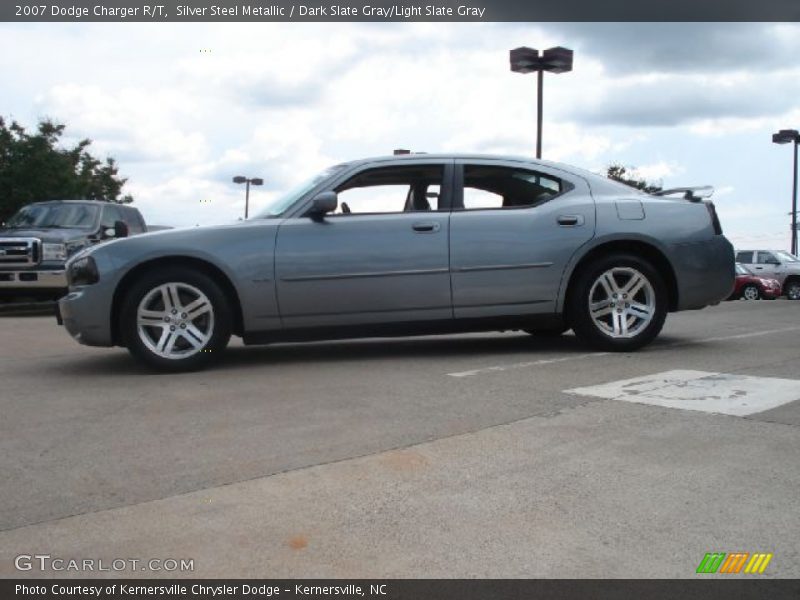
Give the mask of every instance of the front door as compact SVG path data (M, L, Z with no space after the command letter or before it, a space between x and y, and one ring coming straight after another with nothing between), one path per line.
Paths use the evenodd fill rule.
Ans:
M281 224L278 232L275 259L279 308L284 328L425 321L452 318L448 244L451 164L440 162L363 169L336 188L339 204L336 212L317 219L306 217L289 218Z

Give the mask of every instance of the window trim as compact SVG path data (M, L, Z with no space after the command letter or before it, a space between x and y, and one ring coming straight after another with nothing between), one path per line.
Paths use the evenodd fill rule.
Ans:
M349 170L314 190L310 191L309 196L302 202L303 208L287 218L305 218L309 216L310 205L314 196L328 190L333 191L341 185L367 171L420 166L430 166L441 167L443 171L440 187L440 206L437 210L425 211L407 211L403 210L388 212L366 212L343 214L326 214L325 219L347 217L374 216L444 214L452 210L453 201L454 163L453 159L442 159L438 160L426 159L413 160L405 159L401 161L388 161L383 164L377 161L361 164L357 168Z
M506 162L475 160L464 160L456 163L454 170L453 200L452 207L453 212L502 211L525 210L536 209L575 190L575 184L564 176L554 174L545 169L540 169L538 165L515 164ZM470 208L464 207L464 166L484 166L510 170L527 171L556 179L562 183L562 190L541 203L521 206Z

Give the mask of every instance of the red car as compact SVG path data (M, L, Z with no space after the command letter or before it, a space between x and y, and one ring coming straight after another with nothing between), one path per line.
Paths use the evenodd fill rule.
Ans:
M779 281L775 279L758 277L741 264L736 263L736 271L735 286L729 300L738 299L753 300L764 299L775 299L781 295L781 285Z

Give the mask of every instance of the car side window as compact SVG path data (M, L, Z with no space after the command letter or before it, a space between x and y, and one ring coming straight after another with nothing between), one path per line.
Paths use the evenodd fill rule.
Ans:
M409 166L380 168L364 171L342 184L335 190L338 195L339 204L335 214L365 214L434 211L440 209L440 198L444 169L443 165L415 165Z
M772 253L768 252L763 252L761 250L758 254L758 264L774 264L778 262L776 258Z
M115 222L124 220L118 208L112 204L109 204L103 207L103 210L101 222L101 230L104 231L109 228L113 229Z
M477 209L532 207L540 205L564 191L566 185L562 181L549 175L529 170L488 165L464 165L463 202L466 210Z
M753 251L743 251L737 253L736 257L736 261L742 263L749 264L753 264Z
M128 227L129 235L144 233L144 228L137 212L133 209L126 207L121 207L124 219L123 219Z

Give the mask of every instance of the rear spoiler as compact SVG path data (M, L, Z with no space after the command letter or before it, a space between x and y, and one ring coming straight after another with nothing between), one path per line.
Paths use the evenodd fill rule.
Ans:
M667 196L677 194L682 194L685 199L694 202L698 202L713 195L714 191L713 186L697 186L695 187L682 187L663 190L658 191L652 194L656 196Z

